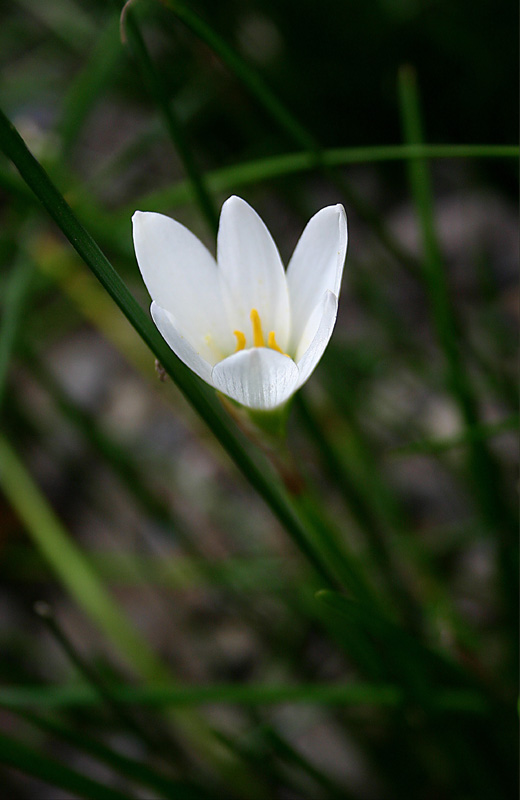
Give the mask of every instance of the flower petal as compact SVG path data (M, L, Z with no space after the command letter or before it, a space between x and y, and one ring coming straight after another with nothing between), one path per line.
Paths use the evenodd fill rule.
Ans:
M292 329L288 352L295 352L317 301L328 290L339 296L341 281L347 246L347 222L343 205L325 207L312 217L301 235L287 269L287 279L291 308Z
M270 410L284 403L295 391L298 380L298 369L292 359L271 349L258 347L247 350L242 350L227 358L214 367L212 373L212 382L215 388L243 405L255 409Z
M222 280L223 293L227 299L227 309L232 330L236 328L245 334L248 345L253 344L250 315L252 308L258 311L266 340L270 331L274 331L279 345L285 351L288 341L290 325L288 290L283 265L276 246L265 224L254 210L242 199L232 195L222 206L218 236L217 257Z
M167 216L157 213L136 211L133 217L134 242L137 260L144 280L152 298L159 306L172 314L177 328L205 358L214 363L234 351L233 332L229 325L222 297L216 262L204 245L185 227Z
M297 365L299 373L297 389L308 379L320 360L332 334L337 316L338 299L332 291L327 291L320 302L311 314L308 324L303 334L297 354Z
M190 343L179 331L171 314L166 310L159 306L156 302L152 302L151 307L151 314L154 322L164 339L180 360L196 373L200 377L211 385L211 365L203 358L196 351Z

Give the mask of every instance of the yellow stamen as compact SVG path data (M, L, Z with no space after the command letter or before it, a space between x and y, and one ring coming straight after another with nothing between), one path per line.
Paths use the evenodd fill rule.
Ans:
M276 342L275 335L274 331L271 331L268 336L268 347L275 350L284 355L288 357L289 357L288 354L283 351Z
M260 319L259 315L257 310L253 308L250 313L250 317L253 329L253 342L255 347L265 347L265 342Z
M243 332L236 330L235 329L234 334L237 340L237 344L235 352L237 352L244 349L245 347L246 342L246 338Z

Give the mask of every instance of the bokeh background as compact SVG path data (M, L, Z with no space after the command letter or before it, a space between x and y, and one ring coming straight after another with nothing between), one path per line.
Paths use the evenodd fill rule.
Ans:
M430 0L191 2L188 6L261 78L299 126L295 136L217 55L163 3L133 2L130 11L152 62L151 78L130 35L121 41L118 3L62 1L3 0L0 29L0 105L143 306L149 302L133 256L130 217L135 208L171 213L214 249L214 234L186 181L186 152L208 183L216 207L235 192L253 204L272 232L286 263L309 216L327 204L345 203L350 241L336 333L318 369L295 403L289 423L290 448L312 488L313 515L327 518L379 596L397 598L403 630L460 668L468 687L484 691L487 715L445 717L422 703L327 702L221 702L217 691L197 710L216 731L234 766L216 779L203 752L181 741L182 758L172 758L180 735L155 709L137 707L138 732L100 704L50 704L45 687L79 688L89 681L67 650L73 648L110 686L136 682L131 664L80 606L46 556L31 485L182 687L211 687L400 685L402 665L414 658L398 638L375 651L383 664L390 646L398 665L371 673L360 649L362 622L343 621L352 636L342 638L316 605L317 584L286 534L170 380L159 380L151 354L2 155L0 162L0 390L2 435L26 473L0 499L0 730L6 738L1 773L9 798L112 797L90 787L73 790L6 746L11 735L49 763L57 761L128 797L420 798L506 798L513 785L509 710L515 687L515 525L518 415L516 381L518 304L517 161L509 156L435 159L428 162L440 255L450 299L450 343L443 338L424 264L429 262L408 165L404 159L352 163L269 173L260 160L303 151L302 140L325 149L398 145L407 139L398 79L417 88L425 143L452 145L515 145L518 127L517 4ZM143 785L72 740L72 731L182 779L193 795ZM169 102L180 138L173 142L162 112L162 101ZM52 609L54 624L33 609L39 600ZM23 702L7 689L41 689ZM162 747L142 734L142 727L159 731ZM472 412L465 414L459 385L469 392ZM256 165L250 180L237 168L248 161ZM32 523L23 517L24 503L35 507ZM487 740L502 724L503 738Z

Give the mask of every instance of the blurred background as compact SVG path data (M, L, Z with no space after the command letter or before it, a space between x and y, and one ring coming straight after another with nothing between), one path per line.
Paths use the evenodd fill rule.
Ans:
M234 192L249 201L267 223L286 263L307 220L324 205L344 202L349 220L349 248L336 331L322 362L294 405L289 424L289 445L310 487L308 517L330 521L338 541L380 599L394 603L395 619L410 640L388 633L365 642L366 619L331 619L313 596L320 586L266 504L250 487L170 379L160 380L152 355L2 154L0 162L0 490L0 716L2 779L9 798L129 797L418 798L507 798L514 785L510 710L516 682L516 502L518 413L516 379L518 305L517 160L488 154L432 159L419 174L407 160L348 151L411 142L410 103L418 99L423 142L442 145L514 145L518 139L517 4L405 0L294 2L132 2L120 31L121 4L70 0L3 0L0 29L0 106L144 308L150 303L133 256L130 219L134 209L162 211L184 223L214 251L214 211L197 202L199 179L216 209ZM231 766L219 772L196 736L155 706L128 707L82 699L83 687L116 686L140 686L133 664L79 602L59 561L59 527L180 686L211 690L187 708L202 731L209 727ZM391 694L353 692L353 700L265 700L261 686L358 686L382 687ZM446 715L424 702L439 689L475 691L488 705ZM410 696L415 651L412 641L434 653L422 702ZM433 241L420 195L430 180L435 222ZM232 687L260 687L255 701L232 698ZM144 766L138 776L116 764L115 752ZM279 156L308 152L301 165ZM166 788L145 770L172 778ZM93 786L74 781L77 774L90 776ZM53 702L49 688L66 692ZM103 758L91 742L109 749Z

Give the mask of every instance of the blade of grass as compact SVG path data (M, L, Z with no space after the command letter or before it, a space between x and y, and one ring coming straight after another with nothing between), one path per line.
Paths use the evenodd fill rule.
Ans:
M6 385L7 375L13 349L24 311L25 300L29 287L34 268L30 260L26 258L24 254L19 254L12 267L2 306L2 316L0 320L0 410L2 405Z
M520 150L517 146L485 145L391 145L367 147L353 147L324 150L322 156L324 164L329 168L353 164L387 163L418 158L435 159L468 158L518 158ZM243 187L310 171L316 167L313 156L307 152L301 152L269 157L237 164L211 171L205 174L207 189L214 194L234 192ZM146 210L165 211L197 201L190 182L184 181L148 193L139 199L140 206ZM115 213L117 235L122 237L129 218L135 209L135 203L125 206Z
M138 720L114 697L110 686L98 673L79 652L70 638L65 633L57 621L50 606L42 601L38 601L34 607L35 612L40 618L66 655L82 676L94 689L106 707L110 709L114 718L141 741L147 744L151 752L155 752L164 758L174 760L182 760L182 753L177 743L159 720L155 720L153 729Z
M320 684L284 685L249 685L221 684L196 687L168 685L144 686L116 685L111 688L112 693L119 703L162 707L212 704L265 705L298 704L341 706L368 706L399 707L404 701L404 691L395 685L352 682L339 685ZM16 709L96 706L100 702L98 693L87 685L51 686L0 686L0 706ZM471 714L485 714L489 707L487 701L476 691L464 689L443 689L432 695L431 705L441 711L458 711Z
M212 233L216 235L218 228L218 214L213 200L207 188L205 179L198 167L189 142L175 113L173 106L168 97L167 91L161 75L154 65L141 32L132 12L127 4L124 8L121 18L121 29L126 35L126 42L137 64L153 98L163 118L167 131L180 158L192 188L193 194L203 215L207 222Z
M459 326L451 298L444 264L435 226L433 196L428 166L424 159L415 159L407 163L410 186L420 228L424 252L422 277L427 290L433 324L446 364L446 381L448 389L456 402L470 438L468 442L468 468L474 487L474 499L489 530L497 533L501 548L501 561L508 612L514 615L513 609L517 608L517 560L515 556L518 546L516 518L504 497L502 479L497 465L484 439L471 436L471 432L480 425L478 405L473 388L467 374L459 343ZM411 67L403 67L399 74L399 88L404 135L408 144L422 143L423 138L420 105L415 74Z
M88 800L130 800L127 792L122 792L100 783L47 756L29 747L23 743L0 732L0 763L19 770L24 773L31 775L53 786Z
M36 546L78 603L99 626L125 657L133 668L151 680L165 679L170 673L157 658L148 645L129 622L117 604L108 593L80 551L57 518L6 438L0 434L0 484L4 493L26 527Z
M295 399L296 409L304 426L321 455L323 465L328 473L330 480L339 487L343 500L367 538L370 549L370 554L378 568L387 588L401 615L415 629L419 627L420 613L415 600L399 572L387 539L386 530L387 525L383 528L373 506L359 490L344 462L337 455L335 450L313 414L303 392L300 392Z
M284 562L281 557L245 556L227 558L219 561L202 563L203 557L189 557L177 554L171 556L142 554L130 556L131 564L137 559L141 565L139 573L130 573L127 565L129 557L126 553L90 551L87 558L106 583L115 586L141 586L141 579L160 587L175 589L216 586L231 584L243 598L245 593L264 592L267 580L272 591L282 592L286 590L286 583L280 575ZM39 554L27 546L11 544L5 555L4 565L16 581L46 581L51 573Z
M95 39L87 63L80 73L74 80L63 103L62 114L57 129L62 141L62 156L66 159L79 136L89 113L115 72L121 58L121 52L119 44L119 27L117 18L111 17L100 32L96 31Z
M328 796L334 800L354 800L354 795L347 791L345 787L338 784L331 779L324 771L317 768L313 763L298 752L287 740L282 738L278 732L271 726L264 725L262 731L265 738L272 748L274 753L281 761L309 776L316 784L326 791Z
M109 747L100 740L87 735L84 730L80 732L58 720L42 717L36 714L25 711L20 711L22 718L44 732L64 741L69 747L73 747L107 765L116 773L142 786L159 792L162 797L169 798L174 797L180 800L198 800L209 796L204 792L198 791L196 787L168 777L161 772L148 766L145 762L124 755Z

